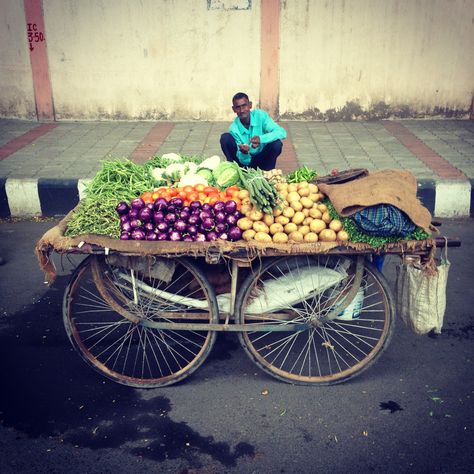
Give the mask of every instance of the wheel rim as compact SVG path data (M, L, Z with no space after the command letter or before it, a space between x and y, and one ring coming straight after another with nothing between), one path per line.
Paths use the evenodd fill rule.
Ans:
M361 286L363 297L359 294L343 314L343 318L357 314L358 302L362 304L358 319L345 319L339 318L324 322L324 315L329 313L348 290L354 280L354 260L347 257L286 257L270 264L243 289L237 307L239 321L248 324L273 324L279 326L283 324L304 323L308 329L297 332L246 332L241 334L241 340L246 351L263 370L284 381L297 384L328 384L341 382L359 373L370 365L386 345L391 334L392 312L391 300L384 283L371 266L365 265ZM285 308L278 308L269 313L255 314L257 295L265 281L283 277L286 284L305 298L302 302L287 304ZM315 287L324 288L324 281L316 281L322 270L341 271L346 265L348 271L344 279L322 291L316 290L307 298L308 274ZM279 296L272 295L272 302ZM248 314L250 309L254 314Z
M104 375L122 384L143 387L162 386L177 382L192 373L206 359L215 339L215 332L166 330L149 327L131 321L113 309L117 304L139 321L182 322L216 322L218 315L213 292L194 266L185 261L177 261L172 280L166 283L143 272L131 272L129 268L107 265L102 258L99 262L107 295L103 297L94 280L91 261L79 268L65 295L64 314L65 326L73 345L90 365ZM187 298L198 299L205 309L197 309L183 303ZM168 293L177 296L172 301L161 296Z

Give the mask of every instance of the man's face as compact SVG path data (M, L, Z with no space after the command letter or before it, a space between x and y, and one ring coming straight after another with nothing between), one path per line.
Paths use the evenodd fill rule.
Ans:
M248 122L249 120L250 115L250 111L252 107L252 102L248 101L248 99L244 98L240 99L233 100L233 104L232 108L233 110L243 123L244 122Z

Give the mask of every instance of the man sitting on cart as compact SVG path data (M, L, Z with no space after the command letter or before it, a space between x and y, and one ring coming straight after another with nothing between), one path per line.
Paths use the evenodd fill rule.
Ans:
M232 99L232 109L237 116L229 128L229 132L221 135L220 141L222 150L228 161L234 161L243 166L265 170L275 169L276 161L282 150L282 140L286 138L286 131L272 120L268 113L259 109L252 110L252 103L246 93L238 92Z

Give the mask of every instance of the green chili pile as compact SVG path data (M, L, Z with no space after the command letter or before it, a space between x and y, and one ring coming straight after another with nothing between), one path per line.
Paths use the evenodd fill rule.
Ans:
M82 201L78 210L69 221L65 236L75 236L83 234L96 234L118 238L120 234L120 227L115 210L116 205L121 201L129 202L144 192L153 188L153 180L147 168L127 160L110 160L102 162L102 167L88 186L85 191L86 196Z

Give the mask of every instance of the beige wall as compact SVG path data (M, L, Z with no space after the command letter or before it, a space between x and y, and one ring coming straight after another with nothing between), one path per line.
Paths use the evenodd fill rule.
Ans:
M260 87L260 0L43 0L46 39L56 119L155 119L178 120L231 120L230 97L238 90L247 91L257 104ZM280 0L280 33L279 111L282 118L340 118L382 110L386 114L401 113L412 116L454 112L466 116L470 106L474 90L474 0ZM0 21L0 116L26 118L36 116L23 5L21 0L1 0ZM341 109L346 112L343 116L336 115Z
M281 17L280 115L309 115L311 108L324 113L329 109L342 109L349 101L358 102L365 111L381 101L394 111L405 109L411 115L436 112L435 107L468 111L474 91L474 0L315 0L311 1L284 1Z
M26 40L26 30L23 3L17 0L0 0L0 117L13 117L32 118L36 117L30 61L28 51L28 44Z

